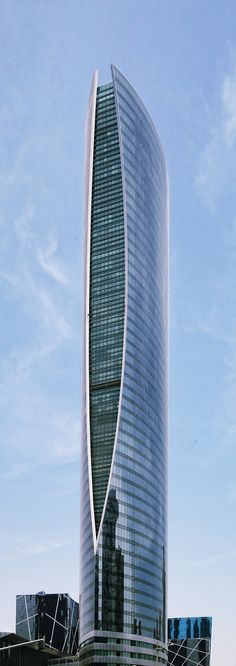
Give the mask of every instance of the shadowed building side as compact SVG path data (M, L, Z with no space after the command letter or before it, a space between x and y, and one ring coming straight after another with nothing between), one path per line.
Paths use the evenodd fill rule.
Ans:
M44 638L46 646L68 654L76 655L78 649L79 633L79 604L67 594L46 594L44 591L37 594L17 595L16 600L16 633L29 641Z

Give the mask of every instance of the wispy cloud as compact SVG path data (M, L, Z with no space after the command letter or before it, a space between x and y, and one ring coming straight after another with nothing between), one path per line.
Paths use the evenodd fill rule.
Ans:
M14 559L23 558L29 556L35 556L44 554L48 552L62 548L69 545L70 541L67 539L54 539L56 538L49 539L45 538L39 540L35 534L30 537L23 535L17 535L1 534L1 542L3 543L2 558L6 558Z
M216 366L219 358L219 365L222 374L218 376L218 380L220 389L220 401L218 405L216 420L217 424L217 431L220 444L218 454L215 448L215 455L221 455L226 453L226 449L231 449L231 454L236 445L235 405L236 399L236 320L234 303L231 302L231 293L234 297L233 284L231 290L226 278L222 276L221 285L221 289L217 292L217 287L215 293L215 297L208 311L202 316L193 315L191 331L200 333L210 339L206 342L209 349L212 342L217 350Z
M223 125L225 141L228 147L231 148L235 146L236 140L236 64L232 72L232 73L227 76L224 81L222 91L222 101L224 118L223 119Z
M51 297L47 291L43 289L38 289L40 290L36 290L35 296L39 304L40 304L41 314L43 318L43 323L58 335L60 339L70 339L72 336L72 331L71 327L62 314L59 314L53 301Z
M57 466L56 471L53 475L45 469L44 479L45 477L45 484L48 488L47 495L48 498L64 498L79 494L80 483L79 474L79 463L75 464L75 460L73 460L73 465L70 465L65 469L65 466ZM67 473L65 475L65 470ZM54 468L55 471L55 465Z
M53 417L51 425L54 433L55 431L55 437L53 438L52 447L49 455L49 459L55 459L59 462L63 463L78 460L79 455L80 433L80 424L79 420L75 419L70 415L62 414L58 414Z
M57 282L64 286L69 284L68 278L65 273L55 260L55 255L58 248L58 244L54 237L52 238L49 243L47 247L44 251L39 249L38 252L38 257L39 263L43 271L53 278Z
M224 143L223 134L216 127L210 131L210 137L200 159L199 171L196 180L196 187L205 205L213 212L215 209L215 202L222 193L224 188L225 178L225 164L222 155L224 155Z
M236 558L236 550L232 550L234 551L228 551L220 553L215 554L209 557L202 560L197 561L192 564L193 567L202 567L202 568L210 566L214 563L217 562L234 559Z
M55 255L58 247L58 240L52 236L44 252L38 247L39 243L34 229L35 225L36 210L32 203L28 202L21 214L15 219L10 229L15 229L16 239L10 238L11 247L17 240L16 257L11 270L11 260L4 268L4 262L2 262L0 277L9 287L16 298L21 299L21 306L26 310L30 318L36 319L37 323L36 331L37 335L36 353L38 357L38 348L42 346L45 350L45 333L49 341L46 345L48 353L63 341L71 338L73 333L71 325L65 316L65 311L59 311L57 303L61 302L60 293L60 287L69 286L69 281L65 273L58 265L55 259ZM53 284L45 286L44 273L53 277ZM38 337L41 331L43 335L43 345L39 344ZM39 266L42 270L38 270Z
M37 397L32 390L32 397L26 389L20 399L17 394L14 394L16 404L12 426L8 430L8 451L14 457L20 458L20 462L14 465L4 473L4 479L9 480L15 476L19 476L27 471L28 467L34 468L35 466L62 465L74 462L79 460L80 450L80 420L69 411L62 410L59 414L52 403L48 404L42 392Z
M29 469L29 465L24 463L19 462L21 463L13 463L13 465L12 466L1 473L0 478L4 481L10 481L15 479L25 474Z
M228 179L233 179L236 165L236 152L235 148L236 144L236 65L234 65L230 73L225 76L219 95L219 120L209 129L209 137L200 159L198 174L196 180L196 186L197 190L205 204L211 211L214 211L216 203L223 193L227 184Z
M17 236L21 246L25 247L26 242L30 240L34 239L34 234L31 227L34 216L35 210L33 205L30 202L19 217L15 219L14 224Z
M192 322L186 326L185 330L191 332L200 332L221 343L228 347L234 346L236 337L236 325L233 313L231 313L231 319L229 313L226 321L225 313L219 312L213 306L207 311L207 317L202 318L194 312L192 315Z
M4 422L4 434L7 466L2 477L6 483L22 475L26 470L26 458L31 466L42 464L67 463L78 459L80 425L74 405L74 399L65 395L68 368L65 359L70 352L69 346L63 343L73 342L74 332L72 324L74 293L66 274L59 266L57 259L58 239L50 231L45 249L41 251L36 229L38 225L36 208L30 200L6 230L6 238L10 237L11 252L6 262L3 257L0 278L4 282L5 293L9 300L8 316L14 319L1 331L5 353L1 358L1 417ZM12 315L12 304L16 304L19 320L18 328L15 330L14 307ZM45 274L53 279L46 282ZM55 388L51 389L52 379L55 383ZM68 287L65 299L64 286ZM15 462L14 457L19 455L19 461Z
M227 489L228 495L229 498L234 500L235 498L236 500L236 484L230 484Z

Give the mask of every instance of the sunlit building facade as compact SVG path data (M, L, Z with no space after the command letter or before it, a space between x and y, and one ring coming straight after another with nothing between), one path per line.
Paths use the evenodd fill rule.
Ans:
M82 428L81 479L80 633L80 663L86 666L90 664L127 664L166 663L166 549L167 383L168 253L168 190L164 155L156 130L144 106L132 87L116 68L112 65L112 82L98 87L96 73L93 80L88 110L86 144L87 155L86 168L84 367L84 394Z

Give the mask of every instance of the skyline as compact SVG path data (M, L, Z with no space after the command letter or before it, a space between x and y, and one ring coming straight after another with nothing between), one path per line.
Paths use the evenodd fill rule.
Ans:
M236 10L233 2L214 2L214 12L203 2L119 2L99 2L99 8L92 2L57 2L19 3L8 0L0 6L1 27L2 99L1 209L2 213L1 303L3 324L1 332L2 370L2 554L1 569L3 597L1 630L14 628L14 595L44 589L48 592L67 591L77 599L78 577L76 573L78 507L78 441L80 425L80 381L82 314L82 268L77 259L82 256L84 124L91 76L96 65L100 71L100 83L109 81L109 62L115 62L137 89L160 134L166 155L170 182L171 275L170 290L170 407L169 616L213 615L212 666L219 666L224 655L235 666L233 632L236 544L233 529L235 518L235 310L234 295L235 273L235 206L234 179L236 156Z

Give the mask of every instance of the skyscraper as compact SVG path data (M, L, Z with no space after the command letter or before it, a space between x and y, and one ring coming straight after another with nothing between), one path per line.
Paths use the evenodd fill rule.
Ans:
M80 662L86 664L146 664L147 660L166 664L166 508L167 401L168 229L168 190L164 155L156 130L143 104L132 87L116 68L112 65L112 82L98 87L96 72L93 79L87 121L86 205L84 359L84 393L82 435L81 486L80 644Z

